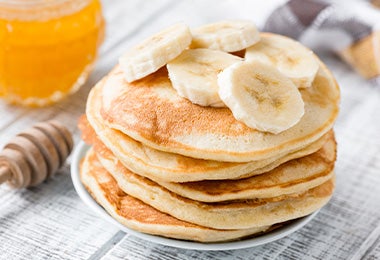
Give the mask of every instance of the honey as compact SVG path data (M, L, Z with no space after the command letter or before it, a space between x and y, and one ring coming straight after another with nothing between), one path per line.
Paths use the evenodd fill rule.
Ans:
M78 89L87 78L93 66L97 56L97 51L104 37L104 22L101 11L100 0L24 0L4 1L0 0L0 96L13 103L35 106L43 106L57 101Z

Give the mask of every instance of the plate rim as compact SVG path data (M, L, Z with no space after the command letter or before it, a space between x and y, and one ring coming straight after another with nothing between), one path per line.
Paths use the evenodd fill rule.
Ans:
M260 236L239 240L228 242L205 243L181 240L143 233L129 228L120 223L108 214L108 212L92 198L80 180L79 171L80 162L89 148L92 147L81 140L73 152L71 166L71 177L75 190L82 201L92 210L109 223L120 229L122 231L144 240L158 244L173 247L185 249L200 250L204 251L207 250L213 251L224 250L232 250L249 248L258 246L278 240L287 236L302 228L314 218L318 214L319 210L316 211L304 217L295 220L291 223Z

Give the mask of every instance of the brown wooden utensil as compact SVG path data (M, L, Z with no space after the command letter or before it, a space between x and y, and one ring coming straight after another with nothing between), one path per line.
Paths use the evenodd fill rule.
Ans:
M22 188L36 186L48 178L54 175L57 170L61 167L69 155L73 148L73 141L72 136L65 126L56 121L48 121L35 124L30 128L20 133L9 141L0 153L0 184L6 182L13 188Z

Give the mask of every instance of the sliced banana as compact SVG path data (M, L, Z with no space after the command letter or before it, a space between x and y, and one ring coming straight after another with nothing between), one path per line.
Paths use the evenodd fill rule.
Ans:
M204 106L223 107L226 106L219 97L218 90L217 76L220 71L233 64L242 60L242 58L217 50L203 49L189 49L167 64L169 76L173 86L177 91L179 95L190 100L193 103Z
M272 66L256 61L244 61L232 65L218 75L219 95L222 100L230 109L236 119L243 122L249 127L262 131L277 134L288 129L294 125L300 120L304 113L304 103L301 95L294 83Z
M191 48L206 48L219 50L227 52L235 52L246 48L254 44L260 40L260 35L256 27L252 22L248 21L240 20L234 21L224 21L210 24L202 26L193 30L192 32L193 36L193 40L191 44Z
M181 23L170 27L162 31L143 41L141 44L137 45L122 55L119 59L119 63L125 75L126 81L131 82L140 79L156 71L168 62L176 57L191 44L192 36L189 27L186 25Z
M314 79L319 67L319 64L312 51L308 49L301 44L289 38L283 36L271 34L262 34L260 42L250 47L246 51L245 58L248 60L256 60L274 66L286 76L290 78L298 88L310 87Z

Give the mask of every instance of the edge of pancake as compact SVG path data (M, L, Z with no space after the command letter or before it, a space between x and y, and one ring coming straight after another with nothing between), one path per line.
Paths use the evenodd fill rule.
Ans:
M126 167L137 173L146 177L169 182L186 182L206 180L234 179L245 178L259 174L271 170L288 161L311 154L320 149L332 133L330 131L314 142L299 150L283 155L283 154L263 160L243 163L223 162L198 159L161 151L149 147L139 142L116 130L111 129L102 125L101 119L92 108L99 106L96 100L97 96L90 93L88 100L88 105L86 113L86 119L82 117L79 122L79 127L82 131L82 137L87 143L96 145L99 138L103 144L115 154ZM91 130L95 132L96 137L92 136Z
M165 213L159 211L146 204L141 201L130 196L121 191L116 182L110 174L95 161L94 155L90 149L81 164L80 169L80 173L81 181L94 199L114 218L119 222L127 227L140 232L172 238L196 241L201 242L224 242L243 238L254 235L258 235L276 228L268 226L248 229L236 230L221 230L209 228L186 222L177 219ZM135 215L131 215L131 210L122 210L131 206Z
M236 180L217 180L181 183L167 182L153 179L158 184L175 193L187 198L204 202L215 202L233 200L251 199L260 198L268 198L301 192L318 186L332 178L334 174L334 165L336 158L336 143L334 139L328 141L327 147L323 147L315 153L307 156L289 161L271 170L260 175L256 175L248 178ZM302 178L295 178L286 183L276 184L281 178L281 172L286 172L293 175L297 174L296 170L290 166L297 164L301 165L305 162L303 172L308 171ZM320 163L323 164L323 167L316 166Z
M131 172L120 163L106 165L108 171L115 179L122 190L126 193L161 211L169 214L179 219L203 226L219 229L243 229L271 225L297 218L307 215L317 210L326 204L331 197L334 189L335 177L322 184L303 193L286 195L276 198L220 203L207 203L191 200L178 195L157 184L153 181L138 175Z
M265 198L270 198L297 193L303 192L320 185L333 177L333 170L336 157L336 143L332 134L330 138L320 150L310 155L287 162L276 168L262 174L248 178L236 180L221 180L203 181L180 183L167 182L147 177L159 185L183 197L204 202L219 202L223 201ZM110 171L115 171L118 167L118 173L127 175L132 174L137 174L131 169L121 166L120 161L113 153L104 146L99 147L95 145L94 149L101 164Z

